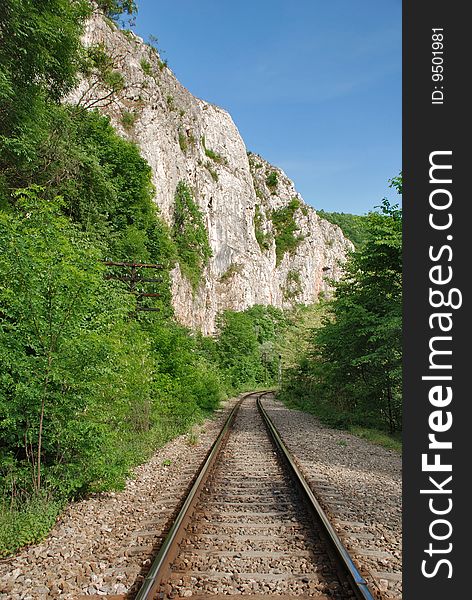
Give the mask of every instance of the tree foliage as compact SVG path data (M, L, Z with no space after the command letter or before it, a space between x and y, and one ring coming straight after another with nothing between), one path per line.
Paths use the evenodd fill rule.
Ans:
M129 298L110 282L104 282L99 250L83 233L60 214L60 201L42 201L38 191L26 190L17 193L17 210L13 213L0 215L0 244L3 249L0 265L1 300L2 312L0 324L0 351L3 369L0 388L1 446L7 457L29 465L32 487L37 492L41 490L44 466L61 470L61 466L68 465L74 470L83 467L100 445L100 428L86 417L89 405L97 392L95 386L103 368L102 364L110 355L110 334L115 323L121 322L131 307ZM83 481L78 472L74 486L82 487Z
M293 253L303 239L299 233L299 227L295 219L295 212L300 208L301 204L298 198L293 198L287 205L280 208L272 210L271 217L275 234L276 260L277 265L281 263L286 253Z
M195 202L190 188L184 181L180 181L176 187L174 210L174 222L172 230L172 236L177 249L177 259L183 272L195 290L200 282L203 270L212 254L207 232L202 213Z
M367 218L369 236L362 249L354 252L346 266L344 277L335 286L335 298L328 306L329 313L322 326L312 332L311 349L290 372L284 394L291 397L299 395L333 423L353 423L372 426L385 426L391 431L401 428L401 327L402 305L402 214L400 209L384 200L379 211L370 213Z
M369 236L369 221L367 215L356 215L347 213L329 212L322 210L317 210L318 216L340 227L346 237L355 245L356 249L361 249L366 242Z
M281 310L271 306L265 306L256 305L241 312L225 311L220 315L218 324L219 328L218 344L219 362L233 389L249 388L262 385L276 385L278 378L279 358L278 341L287 326L286 318Z

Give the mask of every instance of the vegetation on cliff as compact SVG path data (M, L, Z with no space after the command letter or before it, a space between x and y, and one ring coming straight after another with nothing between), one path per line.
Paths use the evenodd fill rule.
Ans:
M294 252L303 239L299 233L299 227L295 219L295 213L301 206L301 201L294 197L287 205L280 208L272 210L271 215L271 219L274 230L274 236L276 248L276 265L281 263L285 254Z
M256 239L260 248L262 252L264 252L270 249L272 242L272 234L264 229L264 224L266 220L264 209L258 204L255 205L254 224L254 230Z
M177 186L175 197L174 212L174 221L172 231L172 238L176 247L177 258L182 272L191 284L195 291L201 281L203 270L212 254L207 231L203 218L203 214L195 202L191 189L184 181L180 181Z

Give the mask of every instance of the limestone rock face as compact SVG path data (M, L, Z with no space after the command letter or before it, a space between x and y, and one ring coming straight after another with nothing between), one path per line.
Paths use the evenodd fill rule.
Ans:
M68 100L95 107L109 115L113 124L122 135L136 142L152 169L156 203L164 220L172 224L175 191L179 181L185 181L193 191L194 198L203 213L213 254L203 274L201 285L194 291L177 266L172 273L173 304L179 321L206 334L214 333L216 314L225 309L242 310L256 303L286 308L296 303L313 303L321 291L330 291L325 277L337 279L341 272L341 265L352 245L343 235L340 228L320 218L314 209L305 204L286 175L256 155L248 154L243 141L229 114L220 108L196 98L180 84L156 51L131 32L122 32L106 20L96 17L86 27L85 44L102 44L124 78L125 88L110 102L103 89L87 80L82 82ZM293 216L295 245L282 254L275 244L281 233L274 224L274 219L285 206Z

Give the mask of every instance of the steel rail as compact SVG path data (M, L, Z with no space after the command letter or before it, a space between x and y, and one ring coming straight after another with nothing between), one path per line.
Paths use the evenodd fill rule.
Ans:
M193 507L198 499L198 495L207 478L237 413L243 400L255 392L251 392L243 396L233 408L208 454L199 472L197 477L188 494L177 516L137 594L134 600L152 600L157 592L178 550L178 545L186 525L191 516Z
M336 555L339 560L348 574L354 592L358 600L374 600L365 580L359 572L347 550L342 543L296 463L292 455L284 443L278 431L263 406L261 400L264 393L258 396L257 401L257 406L269 433L275 444L279 450L281 455L287 464L292 475L302 492L308 505L314 514L316 518L320 521L327 536L335 550Z

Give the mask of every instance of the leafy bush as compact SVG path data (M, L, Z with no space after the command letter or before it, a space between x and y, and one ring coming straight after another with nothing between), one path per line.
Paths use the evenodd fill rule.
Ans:
M273 171L268 174L266 178L266 183L267 185L271 190L273 194L277 186L278 182L278 177L277 172Z
M16 501L8 507L4 505L0 510L0 558L4 558L13 553L20 547L37 542L44 538L55 523L57 517L63 505L59 502L53 500L44 495L39 495L25 501Z
M203 270L212 254L207 232L201 211L195 202L189 186L181 180L176 189L174 211L174 222L172 230L172 235L177 251L177 259L183 273L195 290L200 282Z
M271 218L275 231L276 255L276 265L280 264L285 254L294 252L304 237L295 235L299 229L295 219L295 212L300 208L301 203L297 198L293 198L288 205L272 211Z
M261 207L257 204L255 207L254 223L255 235L257 241L262 252L263 252L271 248L272 235L268 232L265 232L263 227L265 220Z

